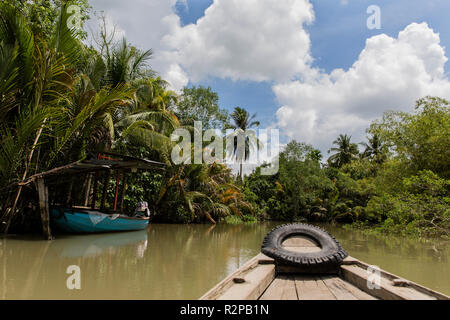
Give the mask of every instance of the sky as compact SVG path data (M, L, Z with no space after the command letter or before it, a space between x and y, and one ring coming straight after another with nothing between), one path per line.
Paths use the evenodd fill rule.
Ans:
M207 0L90 0L95 11L104 11L109 25L116 25L116 38L126 37L129 42L141 49L153 48L155 54L150 64L176 90L195 85L209 86L219 94L220 106L230 111L238 105L256 114L262 128L276 128L280 130L280 141L284 144L293 139L311 144L322 151L324 157L339 133L349 134L356 143L364 141L367 127L386 110L412 111L416 100L426 95L435 95L450 99L449 65L446 48L450 46L450 19L446 16L450 9L450 0ZM380 8L380 29L369 29L367 23L374 11L366 12L371 4ZM90 21L88 28L95 33L96 23Z

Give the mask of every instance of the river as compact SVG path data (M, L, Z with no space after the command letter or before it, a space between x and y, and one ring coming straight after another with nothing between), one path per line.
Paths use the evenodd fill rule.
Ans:
M259 252L262 240L266 234L277 223L264 223L252 225L152 225L145 231L111 234L87 235L58 235L55 241L42 241L37 238L10 237L0 239L0 299L197 299L226 276ZM336 237L351 256L438 291L450 295L450 246L446 242L435 240L422 240L394 237L365 235L360 232L329 225L323 226ZM66 283L68 278L67 267L77 265L81 275L81 290L68 290Z

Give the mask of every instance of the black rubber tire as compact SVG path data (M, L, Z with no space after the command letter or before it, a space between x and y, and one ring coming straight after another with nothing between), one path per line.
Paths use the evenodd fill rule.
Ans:
M275 259L276 263L279 264L301 267L303 271L309 272L320 271L332 271L336 269L348 255L336 239L323 229L312 225L297 223L299 224L290 224L278 226L269 232L264 239L261 250L263 254ZM282 244L285 240L294 236L301 236L309 238L318 243L322 250L318 252L303 253L290 251L284 248Z

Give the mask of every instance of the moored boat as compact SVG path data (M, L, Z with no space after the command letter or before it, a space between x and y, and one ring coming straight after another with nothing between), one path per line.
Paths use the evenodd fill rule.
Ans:
M51 211L51 218L56 228L61 231L71 233L102 233L107 232L130 231L142 230L146 228L149 222L149 217L131 217L121 214L114 214L110 215L94 210L74 208L53 208Z
M323 259L324 243L325 237L319 239L312 237L317 228L313 227L308 235L298 232L278 232L283 237L264 239L263 250L276 258L260 253L220 282L199 299L204 300L374 300L378 299L387 300L450 300L448 296L402 278L349 256L343 257L336 257L334 270L331 266L330 260ZM268 239L280 246L274 249L267 247ZM285 257L283 261L277 257Z
M72 233L91 233L144 230L149 223L150 211L147 203L141 199L136 199L137 206L135 209L125 208L124 201L127 185L128 176L139 171L164 170L165 164L149 160L110 153L100 153L95 156L44 172L32 176L22 183L23 186L35 183L39 198L39 206L44 237L48 240L54 239L51 231L50 222L60 231ZM113 203L108 206L106 202L108 195L109 186L112 172L115 172L115 183ZM100 183L102 187L101 194L99 190Z

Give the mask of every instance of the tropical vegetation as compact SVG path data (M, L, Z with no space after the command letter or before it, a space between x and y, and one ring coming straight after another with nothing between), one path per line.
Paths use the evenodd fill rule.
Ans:
M450 237L450 120L449 101L436 97L426 97L418 100L412 112L386 112L367 129L367 142L356 143L349 134L340 134L333 143L328 160L315 146L292 140L278 156L279 172L270 176L262 175L262 165L246 176L242 165L261 147L261 143L251 131L260 125L255 116L238 106L231 113L219 107L219 96L210 87L190 86L177 93L150 67L153 50L141 51L125 40L114 41L105 28L101 29L97 47L86 44L87 33L82 29L72 28L70 6L78 5L81 22L89 19L89 3L85 0L63 1L54 0L8 1L0 0L0 225L2 232L32 230L39 218L37 195L34 184L23 184L30 176L104 152L110 152L159 161L165 165L165 170L130 175L122 187L127 190L123 205L124 211L133 210L138 201L148 201L154 214L153 221L178 223L225 222L231 223L254 222L266 219L292 221L332 222L349 224L378 231ZM217 162L207 164L173 163L171 153L177 142L171 139L172 132L181 128L187 129L194 136L212 128L221 131L224 142L231 137L233 147L228 156L237 160L240 169L237 175L225 164ZM84 176L49 191L61 201L82 201L83 194L91 197L89 177ZM104 175L99 180L100 185L105 184L111 177ZM238 139L244 140L244 150L237 149ZM112 199L114 191L111 186L106 196ZM202 121L202 128L195 127L195 121Z

